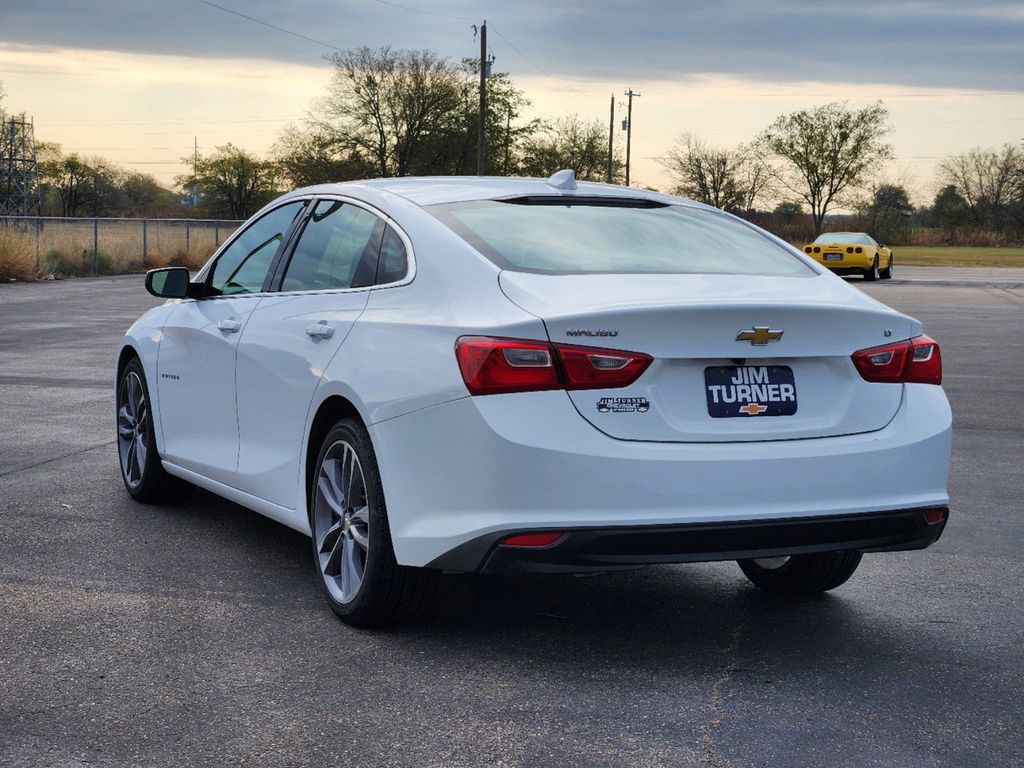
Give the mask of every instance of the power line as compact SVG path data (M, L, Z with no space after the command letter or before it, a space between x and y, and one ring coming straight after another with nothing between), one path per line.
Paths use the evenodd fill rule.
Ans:
M516 46L497 28L491 24L489 28L494 32L515 52L542 75L549 79L562 84L568 90L589 98L604 98L578 90L565 81L549 73L541 67L524 53Z
M158 118L148 119L126 118L121 119L79 120L60 120L46 121L51 125L149 125L155 122L172 125L178 124L187 125L193 125L197 123L228 123L235 124L277 122L284 122L304 119L303 117L293 116L291 117L222 117L172 118L166 119Z
M344 50L332 44L318 40L246 14L234 10L210 1L211 0L197 0L201 3L247 20L309 42L340 52ZM383 0L378 0L378 2L383 2Z
M199 0L199 2L250 21L298 38L338 51L344 50L331 44L315 39L280 26L240 12L208 0ZM489 28L495 32L505 43L525 61L542 75L551 80L559 83L567 90L589 98L602 98L582 91L574 87L567 82L549 73L529 57L506 36L492 24ZM461 16L417 8L385 0L373 0L380 4L414 13L460 21L476 21L471 17Z
M447 14L403 5L387 0L374 0L383 5L420 14L461 21L475 21L476 19L470 17Z

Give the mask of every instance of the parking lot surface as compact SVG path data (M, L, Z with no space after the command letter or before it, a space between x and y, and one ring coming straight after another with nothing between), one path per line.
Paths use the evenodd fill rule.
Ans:
M437 614L419 625L375 633L347 628L327 610L318 592L305 537L203 491L181 506L142 506L129 501L118 474L112 414L112 373L116 341L134 318L152 304L139 276L0 286L0 766L362 765L399 766L1019 766L1024 762L1024 513L1024 270L902 269L894 281L857 285L884 302L917 317L941 344L955 421L951 519L940 542L925 552L869 555L849 584L824 597L775 600L749 586L734 563L658 567L616 575L508 579L451 576Z

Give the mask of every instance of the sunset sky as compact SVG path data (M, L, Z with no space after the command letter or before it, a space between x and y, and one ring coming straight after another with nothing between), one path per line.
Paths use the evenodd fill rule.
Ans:
M59 0L37 5L0 0L0 74L7 108L34 116L37 139L59 142L66 151L106 157L170 183L197 136L201 153L227 141L264 153L287 124L301 121L331 74L324 56L334 49L360 45L429 48L454 60L478 54L470 24L487 18L496 70L507 71L532 100L532 115L550 118L572 112L607 122L609 97L631 87L643 95L634 103L633 182L665 188L671 183L657 161L680 133L690 130L716 145L731 146L754 137L778 114L841 99L856 108L880 98L890 110L896 158L885 171L888 179L907 183L917 202L927 202L936 189L935 164L945 154L1021 141L1024 134L1024 5L1019 2L766 2L743 0L698 3L652 0L630 3L465 2L310 0L217 0L219 5L312 39L303 39L240 17L198 0L100 0L93 3Z

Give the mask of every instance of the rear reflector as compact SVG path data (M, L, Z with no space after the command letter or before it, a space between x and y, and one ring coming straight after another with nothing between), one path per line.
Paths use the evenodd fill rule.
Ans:
M500 544L504 546L529 547L544 547L552 544L563 536L563 532L537 532L533 533L518 534L510 536L501 541Z
M852 355L853 362L864 379L871 382L941 384L942 376L941 355L939 345L928 336L920 336L913 339L858 351Z
M925 520L929 524L936 524L945 520L947 515L947 510L940 508L936 509L929 509L924 511Z
M571 390L620 388L632 384L652 362L652 357L642 353L558 344L531 340L468 336L459 338L456 343L456 355L464 381L471 394L479 395L559 389Z

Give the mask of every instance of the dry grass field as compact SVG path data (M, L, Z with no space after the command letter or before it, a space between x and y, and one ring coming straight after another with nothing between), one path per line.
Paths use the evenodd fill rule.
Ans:
M0 224L0 280L29 280L53 274L57 277L131 273L171 264L197 269L235 229L238 222L195 221L171 220L150 220L100 219L94 229L93 220L42 219L39 223L30 219Z
M1024 247L980 247L938 246L902 246L894 245L893 250L897 264L911 266L972 266L995 267L1024 267Z

